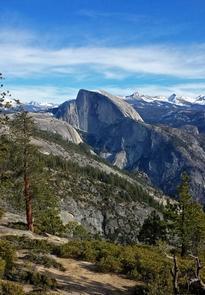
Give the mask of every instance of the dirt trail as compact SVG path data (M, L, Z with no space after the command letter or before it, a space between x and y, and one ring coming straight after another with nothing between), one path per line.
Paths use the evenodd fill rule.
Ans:
M56 258L58 257L53 256L57 261L63 265L66 270L67 271L63 272L53 268L48 269L42 266L36 266L39 271L50 273L57 281L59 287L57 293L54 294L71 295L130 295L134 294L135 287L137 284L137 282L132 280L127 279L123 276L114 274L106 274L97 272L96 268L94 264L89 262L81 261L70 259ZM24 236L33 239L43 239L49 242L59 244L64 244L68 240L54 236L50 236L44 237L22 230L18 230L7 227L7 218L4 218L3 222L1 222L0 229L0 238L7 235ZM18 251L18 259L19 263L23 262L22 260L24 251ZM30 291L29 290L31 286L24 286L26 291Z
M113 274L105 274L97 272L94 264L87 262L82 261L78 261L71 259L65 259L57 258L57 261L61 263L65 267L66 271L62 272L54 269L49 270L50 274L56 278L60 287L59 294L70 294L75 295L79 294L86 295L121 295L119 294L129 295L134 294L134 290L136 285L135 281L127 279L125 277ZM38 270L44 270L41 266Z

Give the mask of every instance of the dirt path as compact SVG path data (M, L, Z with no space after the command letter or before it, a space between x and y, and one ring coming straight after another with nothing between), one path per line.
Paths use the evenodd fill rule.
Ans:
M62 272L55 269L51 269L47 271L58 281L59 287L59 294L68 295L66 294L79 295L118 295L122 294L125 295L129 295L134 294L134 290L137 283L135 281L127 279L125 277L113 274L108 274L98 273L95 268L94 264L87 262L82 261L78 261L71 259L67 259L55 258L59 262L65 267L66 271ZM43 267L39 267L39 270L44 271Z
M135 287L138 284L135 281L127 279L123 276L114 274L106 274L97 272L95 265L92 263L70 259L56 258L58 257L53 256L56 260L62 264L67 271L63 272L53 268L47 269L42 266L36 266L39 271L50 273L57 281L59 288L56 294L69 295L133 295ZM7 227L8 220L11 220L10 216L6 216L3 220L0 225L0 237L8 235L21 236L25 236L32 239L41 239L46 240L55 244L63 244L67 242L67 239L63 239L55 236L48 235L47 237L43 237L23 230L12 229ZM23 263L22 259L25 253L22 250L17 252L19 263ZM33 287L28 285L23 287L27 292Z

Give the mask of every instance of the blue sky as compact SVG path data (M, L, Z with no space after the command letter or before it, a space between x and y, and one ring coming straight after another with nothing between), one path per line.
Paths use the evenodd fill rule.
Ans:
M59 102L76 97L79 88L96 89L104 89L118 95L125 95L135 91L152 95L169 95L174 92L180 95L195 96L205 93L205 0L199 0L83 0L0 0L1 7L0 22L0 70L6 78L5 86L11 90L14 95L22 100L52 101Z

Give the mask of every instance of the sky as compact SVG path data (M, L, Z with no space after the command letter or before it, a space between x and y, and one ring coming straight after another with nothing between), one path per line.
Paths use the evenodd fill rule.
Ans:
M0 70L5 78L4 82L5 88L10 90L14 97L24 101L53 102L58 103L75 98L80 88L93 90L102 89L117 95L128 95L136 91L150 95L168 95L174 94L194 97L205 94L205 0L199 0L57 0L0 0Z

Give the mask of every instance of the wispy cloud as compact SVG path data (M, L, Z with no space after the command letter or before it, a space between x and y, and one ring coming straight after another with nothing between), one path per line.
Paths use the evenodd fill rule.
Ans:
M97 78L102 79L101 88L105 88L115 94L126 95L138 89L144 93L153 95L162 94L167 95L173 92L180 94L198 95L205 92L205 82L190 82L191 79L198 80L205 80L205 44L199 44L186 47L175 46L149 45L128 47L100 46L67 47L56 49L51 46L44 46L48 43L39 44L40 37L27 31L0 30L0 71L9 77L31 79L42 78L42 81L48 77L52 79L57 76L64 77L65 81L69 81L69 78L77 82L82 82L82 87L89 78L89 82ZM43 83L38 86L21 86L11 89L17 97L21 97L25 100L33 99L44 100L56 98L61 100L75 97L77 93L77 86L69 88L65 86L61 87L47 86L43 87ZM150 75L154 77L164 76L169 82L169 77L175 78L173 80L182 79L188 81L183 84L173 82L171 86L155 85L148 80ZM135 80L141 76L148 78L146 84L138 82L136 88L133 81L131 88L121 87L125 78ZM120 87L112 86L114 80Z
M1 70L12 76L45 75L55 73L67 74L72 73L80 67L80 71L84 73L92 69L99 73L103 74L109 78L109 73L112 73L112 79L115 75L115 71L122 71L121 75L137 73L141 74L168 75L183 78L205 78L205 46L196 46L189 49L185 48L174 48L158 46L120 47L122 48L96 47L81 47L65 48L58 50L35 48L28 46L23 46L11 44L1 44L0 51L1 60L0 65Z

